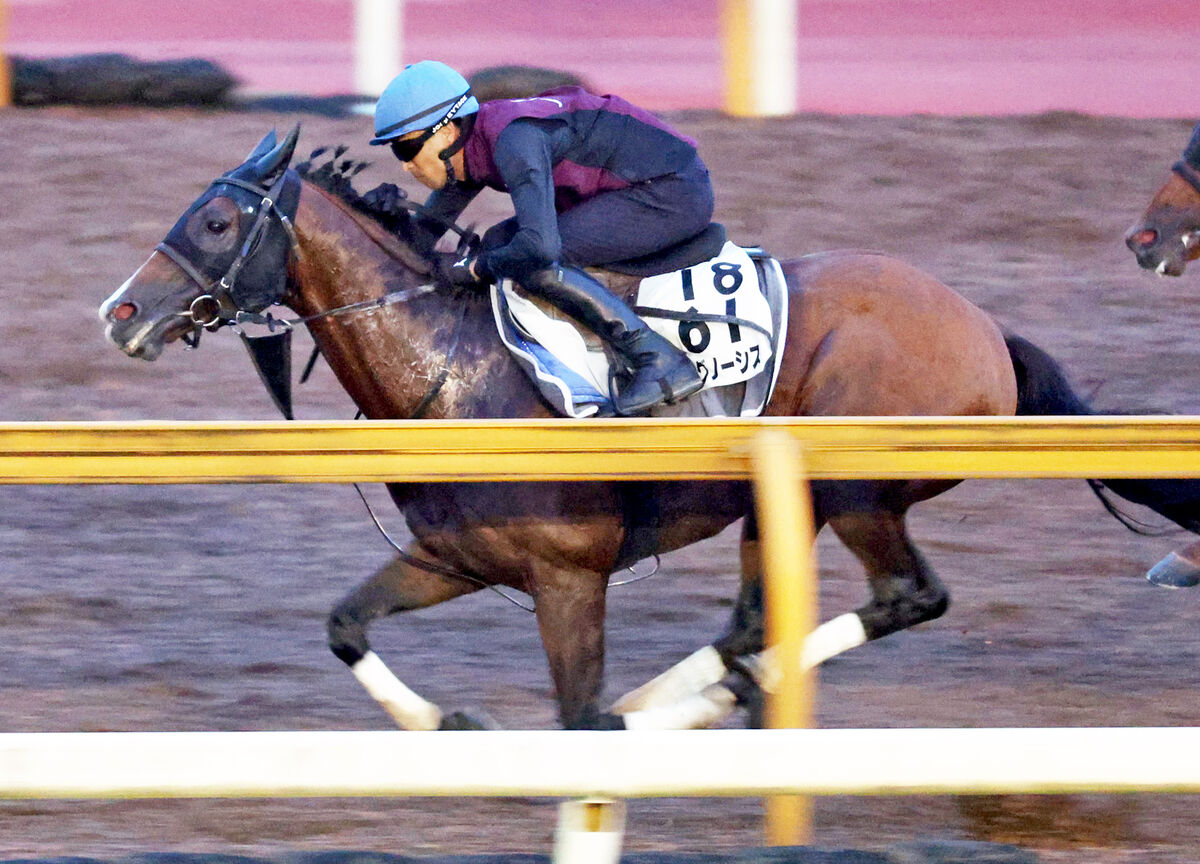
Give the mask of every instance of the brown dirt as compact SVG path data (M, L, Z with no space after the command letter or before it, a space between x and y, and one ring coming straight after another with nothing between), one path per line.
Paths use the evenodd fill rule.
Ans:
M1107 409L1193 412L1198 277L1167 282L1139 272L1119 240L1185 142L1190 124L1057 114L1002 119L803 116L786 120L736 121L708 113L674 118L701 141L718 189L718 214L736 240L761 243L780 257L836 247L880 248L926 268L1065 363L1080 387ZM347 486L161 487L8 487L0 534L5 557L0 623L0 730L387 729L389 722L324 647L323 617L336 598L390 555ZM1153 590L1140 576L1183 538L1136 538L1107 517L1080 481L971 482L916 510L912 530L954 593L945 618L837 658L821 672L820 723L824 726L1180 725L1196 722L1199 593ZM266 115L58 110L0 113L3 261L0 271L0 420L273 418L273 410L234 338L207 336L200 352L170 351L154 365L129 361L105 343L94 309L127 277L210 178L239 161L267 128L293 119ZM282 849L357 848L396 852L548 851L554 818L552 800L0 803L0 856L110 855L150 850L264 853ZM1072 796L1055 798L833 798L815 804L818 843L869 848L929 836L1015 842L1034 848L1049 862L1185 862L1200 841L1192 799L1182 796ZM490 594L383 623L374 630L377 648L407 682L445 706L483 706L510 729L554 726L548 679L532 620ZM736 533L667 557L657 578L613 592L607 692L615 697L720 632L735 588ZM626 848L701 850L760 843L760 805L748 800L631 801ZM856 566L829 537L821 539L823 617L854 608L866 591ZM353 410L324 367L299 395L301 417L348 418ZM306 118L302 146L366 140L370 123ZM475 214L483 222L503 214L502 202L489 198ZM399 173L383 163L364 176L370 184Z

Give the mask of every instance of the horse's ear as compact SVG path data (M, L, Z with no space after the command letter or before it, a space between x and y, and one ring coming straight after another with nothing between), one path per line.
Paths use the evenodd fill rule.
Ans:
M257 160L275 148L277 143L276 134L276 129L271 129L246 157L243 161L246 163Z
M255 172L263 185L268 185L287 169L294 152L300 131L300 125L298 122L289 132L284 140L264 155L259 158L255 166Z

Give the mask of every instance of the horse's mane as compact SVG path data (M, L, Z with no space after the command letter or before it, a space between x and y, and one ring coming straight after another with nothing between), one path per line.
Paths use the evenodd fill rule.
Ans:
M395 185L384 183L360 195L351 179L369 166L368 162L342 158L348 149L346 145L337 145L328 160L314 167L315 160L328 152L330 147L319 147L311 153L308 159L294 167L302 179L313 184L345 203L353 210L366 216L395 238L419 261L428 259L428 247L432 242L414 220L410 211L398 205L387 206L388 199L407 198L406 192ZM486 300L487 292L458 289L453 292L457 294ZM389 194L379 194L386 190Z
M352 178L369 166L369 162L342 158L349 148L344 145L339 145L333 149L330 159L314 167L315 160L329 151L330 147L319 147L310 154L309 158L294 167L302 178L337 197L356 211L367 216L410 246L414 245L416 228L409 212L400 208L388 208L378 205L381 197L371 194L384 187L392 184L384 184L360 194L353 185ZM401 198L406 197L404 190L393 187Z

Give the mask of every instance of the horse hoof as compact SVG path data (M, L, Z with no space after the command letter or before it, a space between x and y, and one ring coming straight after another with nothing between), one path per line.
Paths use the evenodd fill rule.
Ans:
M462 711L455 711L443 716L439 726L439 731L494 731L500 729L499 724L491 717L484 712L479 712L473 715Z
M1172 552L1147 572L1146 577L1149 582L1160 587L1176 589L1193 587L1200 584L1200 568L1173 552Z

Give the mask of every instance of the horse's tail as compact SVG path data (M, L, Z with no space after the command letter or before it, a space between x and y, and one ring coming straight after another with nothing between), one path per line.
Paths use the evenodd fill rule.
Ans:
M1062 415L1083 416L1096 414L1084 399L1073 391L1062 368L1050 355L1022 337L1006 334L1005 339L1018 381L1018 396L1017 415L1030 416ZM1132 530L1145 533L1131 523L1130 518L1118 512L1104 496L1104 488L1127 500L1145 506L1190 531L1200 534L1200 480L1186 479L1107 479L1090 482L1094 491L1112 515Z
M1086 416L1094 413L1085 401L1073 391L1062 368L1050 355L1022 337L1006 333L1005 339L1018 383L1018 402L1016 414L1020 416Z

